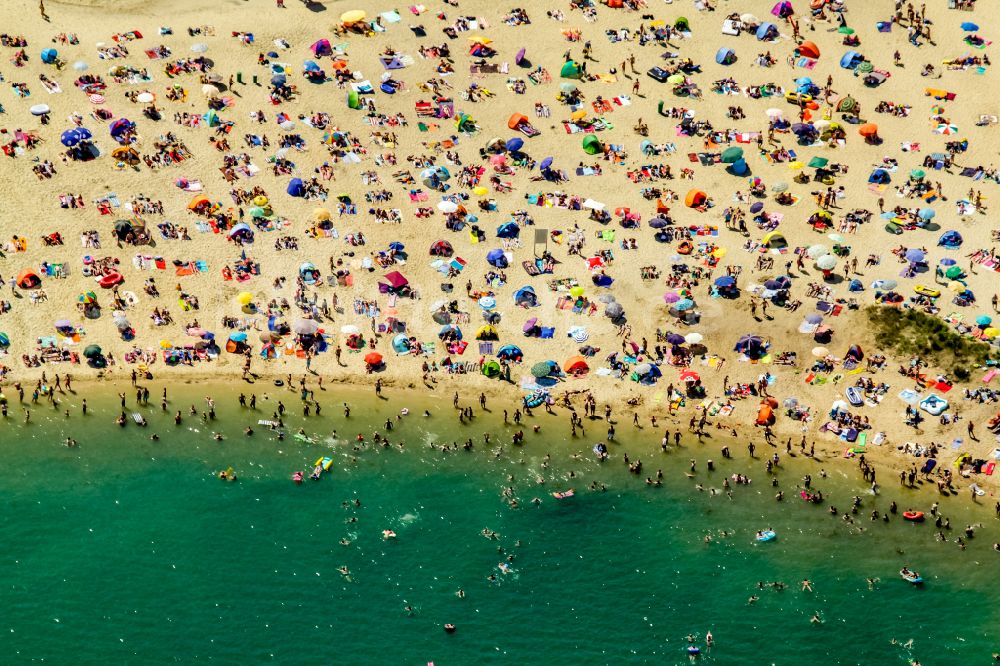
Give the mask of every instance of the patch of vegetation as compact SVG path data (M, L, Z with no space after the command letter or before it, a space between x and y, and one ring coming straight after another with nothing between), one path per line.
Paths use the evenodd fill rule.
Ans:
M968 381L972 366L981 365L991 358L1000 358L995 348L986 343L965 337L950 328L948 324L939 318L916 310L882 306L869 306L866 311L876 343L881 348L891 350L901 355L921 357L925 362L944 370L960 381Z

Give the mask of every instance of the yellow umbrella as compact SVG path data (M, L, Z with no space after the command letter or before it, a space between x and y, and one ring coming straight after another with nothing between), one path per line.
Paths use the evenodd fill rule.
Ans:
M570 291L571 296L578 298L584 294L584 288L578 285L571 288Z
M267 205L269 200L266 196L262 195L257 195L253 200L254 205L263 207Z
M713 250L712 255L715 258L720 258L724 257L727 253L727 249L720 247Z
M172 343L169 341L164 339L159 342L160 347L163 349L168 349L173 347Z
M341 22L345 24L354 24L365 20L367 16L365 10L350 10L342 14L340 18Z
M965 291L966 287L963 283L956 281L952 281L947 284L949 289L953 291L958 292Z
M665 25L665 22L662 20L655 20L650 23L650 27L657 28L657 27L661 27Z
M788 165L790 169L796 170L801 169L804 167L804 163L798 160L792 162Z
M317 221L327 221L331 219L331 215L330 211L324 208L318 208L313 211L313 218Z
M581 109L576 111L571 114L571 119L575 121L582 119L587 116L587 112Z
M253 299L252 293L246 292L241 292L237 297L237 302L243 305L248 305Z
M472 190L475 195L480 196L487 194L489 190L485 187L481 186L477 186Z
M483 36L476 35L468 37L468 40L473 43L477 43L487 45L493 42L493 40L487 37Z
M992 327L984 329L983 333L986 337L991 338L997 337L1000 333L1000 328Z

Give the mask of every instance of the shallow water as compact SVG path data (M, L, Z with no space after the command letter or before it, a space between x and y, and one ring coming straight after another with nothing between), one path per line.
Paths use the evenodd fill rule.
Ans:
M473 428L458 426L448 406L426 419L418 402L390 437L407 441L407 449L352 451L354 433L368 432L398 412L398 406L349 393L354 411L347 427L330 391L322 419L288 416L290 433L304 424L318 443L276 439L262 428L250 439L241 434L245 424L270 415L240 413L228 398L209 428L191 417L179 428L156 408L146 409L150 428L112 426L118 400L93 396L87 421L37 405L28 428L13 419L0 427L0 487L3 497L0 605L4 608L0 647L4 662L97 663L306 661L345 664L537 664L558 662L687 664L686 635L713 632L716 645L698 661L725 664L804 664L981 663L988 659L1000 588L992 576L994 527L976 537L967 551L932 540L931 525L871 523L866 517L875 500L868 495L856 530L797 499L777 504L765 475L734 489L734 500L693 487L718 488L725 473L748 470L745 459L689 481L686 460L710 455L695 444L665 457L640 438L630 444L632 455L648 459L644 477L664 467L666 487L653 489L626 473L620 459L600 465L589 454L572 461L569 452L590 450L591 441L564 442L530 434L526 446L496 458L479 433L504 426L479 419ZM288 476L333 449L333 472L297 487ZM856 491L846 476L817 484L842 509ZM479 441L474 452L442 453L425 445L430 441L462 441L471 435ZM905 563L928 578L922 590L903 583L895 573ZM753 532L769 526L779 532L777 542L757 545ZM523 508L511 510L500 493L512 484ZM232 465L240 481L224 483L213 474ZM788 590L757 589L757 581L785 581ZM298 412L296 395L281 391L276 398ZM497 569L507 552L516 554L510 574ZM81 444L74 450L60 445L69 429ZM572 487L577 496L557 501L549 493ZM607 484L607 492L586 490L592 479ZM788 496L794 483L790 471L781 480ZM814 593L799 591L803 578L813 581ZM213 428L227 433L223 443L211 440ZM550 470L540 466L546 451L554 455ZM500 534L495 541L481 536L484 527ZM353 441L328 439L332 428ZM459 628L452 636L441 629L449 621ZM383 529L396 531L396 540L382 540ZM78 415L78 397L64 404ZM865 577L881 578L870 592ZM341 504L357 497L362 507ZM824 623L809 622L818 611Z

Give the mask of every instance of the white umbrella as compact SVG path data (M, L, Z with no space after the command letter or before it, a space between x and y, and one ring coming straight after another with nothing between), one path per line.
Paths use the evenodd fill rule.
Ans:
M583 203L583 207L594 210L603 210L606 205L589 198Z
M783 116L783 110L778 108L769 108L765 112L768 117L779 117Z
M207 44L201 43L194 43L190 48L192 52L203 53L207 52L208 48Z
M816 266L823 270L831 270L835 267L837 263L837 259L832 255L828 254L818 258L816 261Z
M810 246L807 250L807 255L809 258L816 259L825 255L830 251L822 244L815 244L817 245Z
M812 354L818 358L822 358L826 357L829 353L829 349L819 346L821 347L816 347L812 349Z
M690 333L685 336L685 342L689 344L698 344L702 342L704 338L702 334L694 332L695 333Z
M313 319L298 319L293 325L293 330L296 334L303 335L313 335L319 330L319 324Z
M152 93L148 92L142 92L137 97L137 101L141 103L150 103L154 101L155 97Z
M295 125L294 121L287 120L279 124L280 129L289 130L294 129Z
M37 104L29 108L29 110L32 115L39 116L47 114L50 112L49 106L45 104Z
M208 84L202 85L202 92L205 96L214 97L219 94L219 90L215 86Z
M77 71L83 71L88 70L89 66L86 62L82 61L76 61L73 65L73 69Z
M360 332L357 326L351 325L345 325L340 328L342 334L343 333L349 335L355 334L359 334Z
M436 206L439 210L445 213L453 213L458 210L458 206L455 202L451 201L442 201Z
M589 335L585 329L579 329L573 333L573 337L574 341L579 344L584 342L589 339Z
M739 17L742 22L750 24L759 24L760 22L756 16L751 13L744 13Z

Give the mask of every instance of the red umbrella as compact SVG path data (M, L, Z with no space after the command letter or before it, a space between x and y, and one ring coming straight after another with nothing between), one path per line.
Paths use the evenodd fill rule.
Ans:
M382 354L375 352L369 352L364 358L365 363L369 365L376 366L381 364L383 360Z
M688 382L694 382L700 380L699 374L692 370L688 369L680 372L680 377L681 381Z

